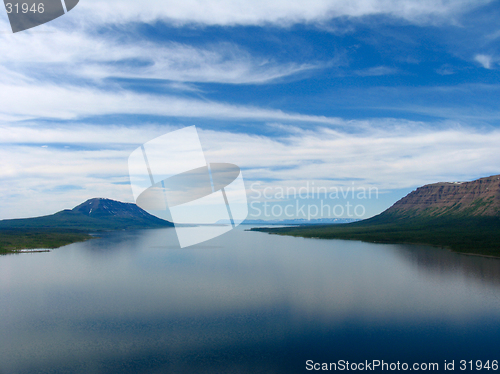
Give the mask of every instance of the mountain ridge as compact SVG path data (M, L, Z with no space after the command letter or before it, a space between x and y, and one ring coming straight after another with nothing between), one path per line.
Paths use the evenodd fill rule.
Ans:
M435 217L442 216L489 216L491 217L500 216L500 175L495 175L468 182L442 182L425 185L412 192L398 201L388 209L378 216L390 215L396 217L407 218L421 216Z
M358 240L369 242L388 243L403 243L422 244L448 248L460 253L500 257L500 175L494 175L469 182L436 183L420 187L395 203L382 213L365 220L347 224L307 226L280 228L253 228L252 231L261 231L275 234L314 238Z
M104 198L92 198L71 209L66 209L50 215L30 218L0 220L0 254L19 253L27 249L56 248L69 244L94 238L90 233L95 232L131 229L142 229L172 227L173 223L151 215L134 204L121 202Z
M71 209L68 209L57 212L51 215L29 218L0 220L0 229L72 229L82 231L97 231L127 229L156 228L165 227L172 227L173 223L154 216L148 213L133 203L126 203L104 198L91 198Z

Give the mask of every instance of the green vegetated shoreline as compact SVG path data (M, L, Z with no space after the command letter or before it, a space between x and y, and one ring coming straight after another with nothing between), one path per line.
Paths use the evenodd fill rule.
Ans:
M500 257L500 217L471 217L463 218L459 217L415 218L409 218L393 217L386 215L382 217L378 217L358 222L346 224L305 226L277 228L253 228L252 231L260 231L274 234L313 238L356 240L379 243L401 243L422 244L446 248L459 253Z
M19 251L26 249L51 249L56 248L77 242L88 240L94 237L85 232L80 230L62 229L35 229L16 228L12 229L0 229L0 255L14 253L19 253Z

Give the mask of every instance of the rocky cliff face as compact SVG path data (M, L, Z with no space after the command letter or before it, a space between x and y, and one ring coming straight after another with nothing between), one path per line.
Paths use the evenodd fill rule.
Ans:
M402 199L395 203L392 207L385 211L382 215L388 215L406 217L414 217L419 216L434 217L451 215L456 216L500 216L500 175L496 175L469 182L444 183L442 182L423 186L412 192Z

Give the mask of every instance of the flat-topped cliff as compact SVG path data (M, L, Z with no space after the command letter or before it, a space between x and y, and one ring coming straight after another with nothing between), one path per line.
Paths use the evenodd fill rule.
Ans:
M447 215L454 216L500 216L500 175L495 175L468 182L443 182L426 185L418 188L397 202L380 215L387 215L407 217L425 216L430 217L435 217Z

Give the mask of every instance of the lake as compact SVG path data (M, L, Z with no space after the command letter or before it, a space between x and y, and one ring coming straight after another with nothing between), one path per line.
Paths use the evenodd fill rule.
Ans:
M470 367L500 359L500 259L453 254L447 250L413 245L389 245L337 240L305 239L245 231L249 226L241 226L224 235L196 246L180 249L173 229L109 232L97 239L60 248L47 253L27 253L0 257L0 373L315 373L314 364L347 362L358 365L377 360L389 364L427 365L437 363L441 372L454 361L454 372L471 372ZM465 360L466 370L460 370L460 360Z

